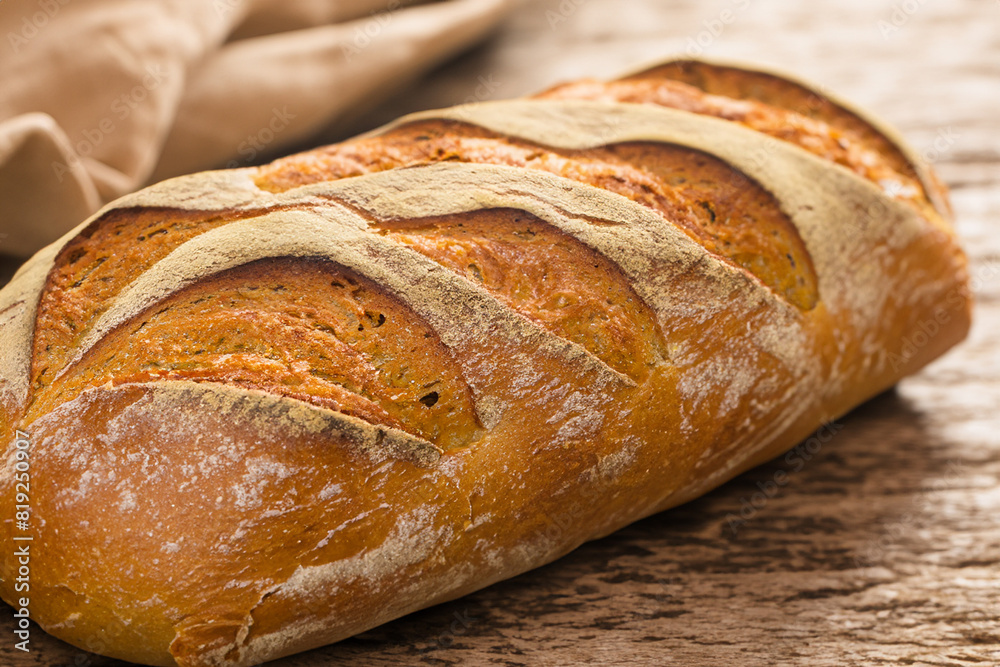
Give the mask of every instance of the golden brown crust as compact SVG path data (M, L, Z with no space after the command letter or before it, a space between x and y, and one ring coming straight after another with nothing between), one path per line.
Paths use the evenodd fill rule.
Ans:
M543 170L622 195L662 213L707 248L746 269L801 308L812 308L817 300L815 274L807 251L794 227L769 193L747 176L705 152L666 143L642 142L613 143L580 149L546 145L541 137L528 140L457 121L431 118L391 128L387 132L324 148L307 156L294 156L263 168L256 181L265 190L280 192L296 187L395 168L451 161L505 165Z
M964 257L928 190L902 198L851 166L851 152L818 156L802 132L782 141L711 113L711 104L754 109L756 119L782 119L802 89L774 78L759 99L707 99L759 89L762 75L706 66L697 76L669 65L621 83L577 88L616 98L512 100L416 114L348 144L295 156L263 168L201 174L168 181L117 202L34 258L0 295L0 435L8 445L0 496L11 502L14 429L30 434L33 469L46 480L34 498L33 614L48 631L81 646L100 634L110 655L153 665L248 665L336 641L418 608L455 597L556 558L583 542L696 496L792 445L812 430L926 364L964 336L969 318ZM861 150L878 153L876 166L906 177L907 152L864 120L823 102L814 120L856 137ZM923 347L903 356L900 341L931 317L939 328ZM655 101L666 89L703 108L690 111L618 100ZM9 601L12 560L3 558L0 591Z
M177 292L101 340L83 361L61 375L59 382L38 392L28 416L42 414L77 395L83 388L115 383L153 382L168 379L214 382L257 389L309 402L374 423L408 431L446 449L470 444L480 435L469 390L447 348L427 325L370 281L323 261L265 260L236 268ZM295 341L294 348L275 350L274 340ZM273 298L283 291L297 296L291 300Z
M796 143L822 156L823 148L828 151L825 156L877 182L880 175L888 176L886 191L893 196L917 201L922 197L929 201L941 216L950 217L952 213L945 188L928 164L898 134L893 128L871 114L839 98L830 91L797 79L785 73L733 62L680 59L663 63L630 75L624 80L671 80L688 84L714 97L756 102L816 121L822 125L810 126L787 116L782 119L786 124L769 125L758 113L739 110L735 119L753 126L755 120L764 122L758 129ZM803 129L814 130L811 137L803 133Z
M645 381L652 368L667 359L663 338L655 315L633 290L619 268L603 256L568 234L525 212L512 209L488 209L449 216L388 221L373 224L374 229L478 284L514 310L558 336L580 345L619 372L637 382Z

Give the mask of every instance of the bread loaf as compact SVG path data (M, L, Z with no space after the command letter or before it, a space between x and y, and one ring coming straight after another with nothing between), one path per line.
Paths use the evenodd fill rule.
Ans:
M362 137L253 168L202 173L167 181L116 201L28 262L0 295L0 432L7 455L0 486L5 512L2 543L31 536L30 594L14 590L19 564L8 547L2 555L2 597L16 607L28 596L31 617L57 638L109 656L150 665L250 665L339 640L420 608L457 597L559 558L582 543L695 497L796 444L811 432L928 363L964 337L969 325L966 262L951 227L945 190L922 161L886 127L824 93L778 74L718 62L672 61L612 82L585 81L561 86L529 99L485 103L411 115ZM19 498L15 476L30 463L30 527L18 527L9 517Z

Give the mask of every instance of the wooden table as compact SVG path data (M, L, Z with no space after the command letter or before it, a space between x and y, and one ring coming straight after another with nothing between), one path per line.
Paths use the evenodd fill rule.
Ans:
M973 261L973 281L978 300L975 326L968 341L922 372L842 419L838 433L801 466L778 459L681 508L644 520L610 537L584 546L560 561L449 604L416 613L339 644L273 663L281 667L324 665L977 665L1000 665L1000 226L1000 3L974 0L874 2L866 0L797 4L768 0L674 1L550 0L528 4L492 42L445 68L419 90L412 89L364 120L370 126L409 110L455 103L485 92L484 97L511 97L577 76L608 76L689 47L713 56L737 57L779 65L822 83L889 119L932 159L951 188L958 227ZM3 613L0 664L109 666L125 664L80 652L35 630L30 655L14 654L9 613ZM736 530L731 520L779 470L789 479Z

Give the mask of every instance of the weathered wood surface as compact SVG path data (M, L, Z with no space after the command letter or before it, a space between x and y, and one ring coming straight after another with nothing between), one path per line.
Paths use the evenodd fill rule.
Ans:
M784 3L774 0L668 1L548 0L530 4L491 42L365 119L369 126L410 110L479 98L517 96L577 76L608 76L701 42L706 55L745 58L783 66L822 83L889 119L932 159L951 188L958 227L973 260L973 283L979 300L971 339L921 373L842 419L834 437L812 443L810 459L778 459L681 508L651 518L582 548L556 563L459 600L409 616L345 642L273 663L282 667L325 665L663 665L1000 665L1000 225L1000 3L981 0L939 1ZM0 627L0 665L124 665L84 653L34 631L31 654L14 654L9 611ZM779 470L788 476L785 485L771 486ZM733 530L741 510L749 518Z

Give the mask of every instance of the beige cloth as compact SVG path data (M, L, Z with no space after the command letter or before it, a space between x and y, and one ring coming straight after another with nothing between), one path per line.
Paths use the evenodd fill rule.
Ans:
M0 253L26 256L56 239L106 202L156 180L197 170L249 164L265 151L271 155L352 114L485 36L511 6L514 0L447 0L426 4L401 0L2 0L0 10Z

